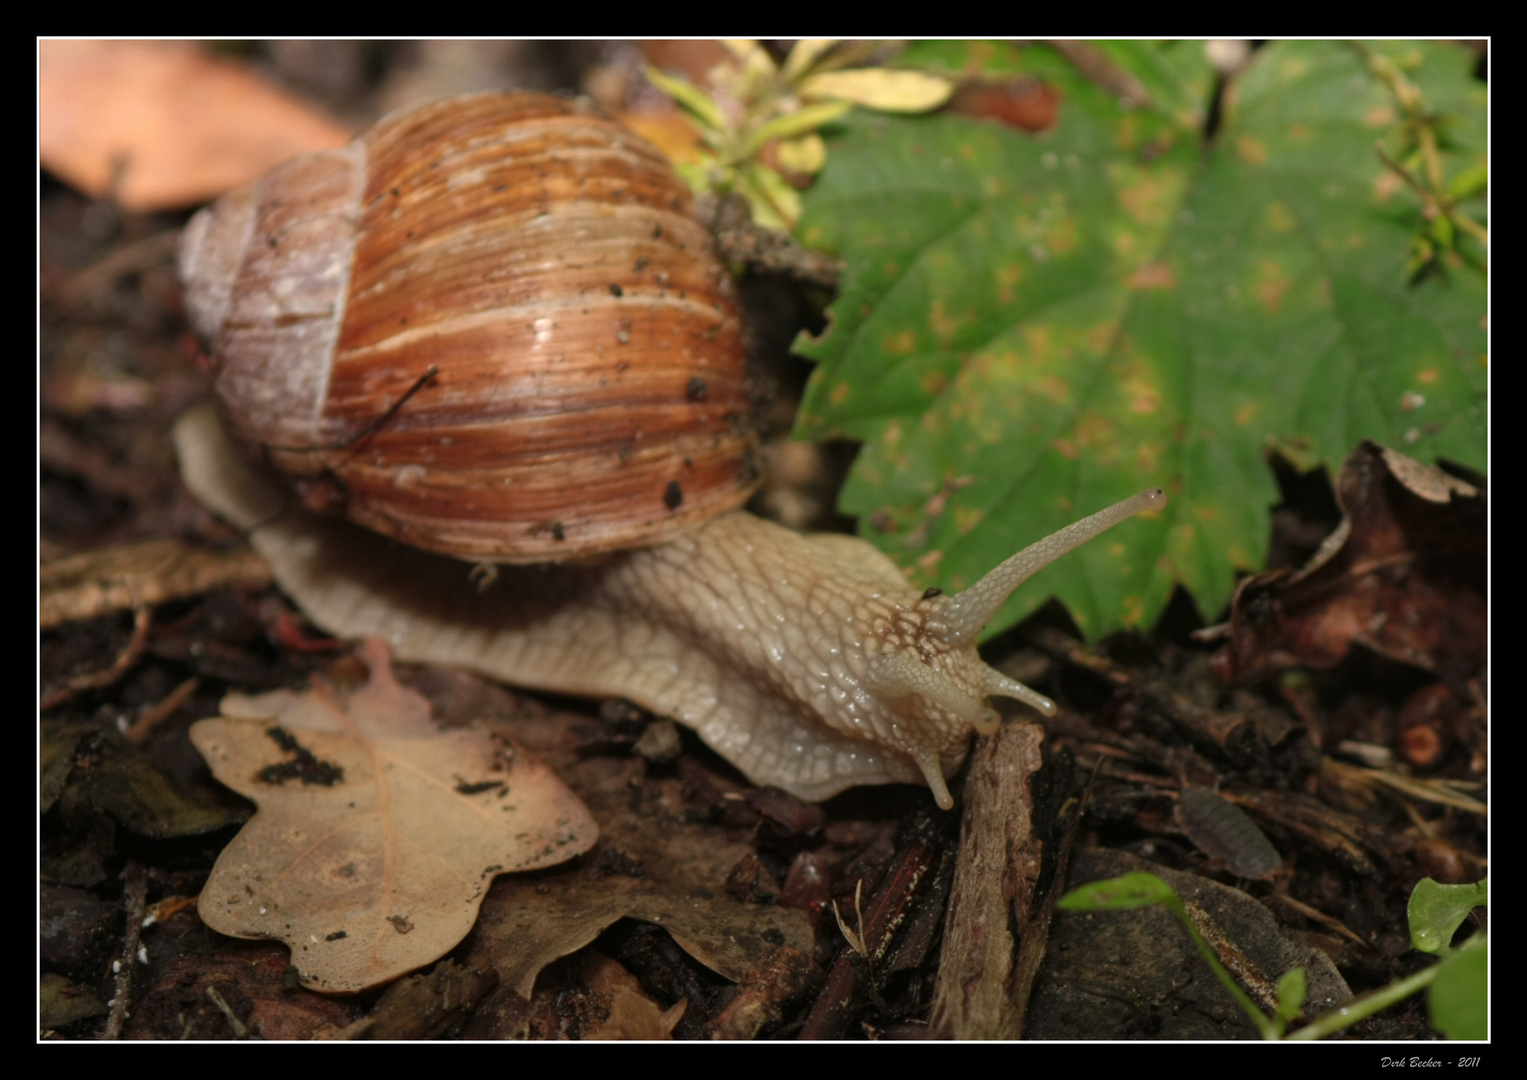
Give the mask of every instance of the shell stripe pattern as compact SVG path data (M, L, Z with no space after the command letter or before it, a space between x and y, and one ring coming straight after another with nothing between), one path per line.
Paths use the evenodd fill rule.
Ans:
M308 502L341 501L349 517L404 542L475 560L532 562L613 549L635 543L656 543L746 498L756 480L739 315L732 287L704 229L690 215L690 195L657 150L609 118L575 101L532 95L483 94L394 113L346 148L297 160L257 184L241 284L218 340L223 398L271 403L236 423L243 437L270 447L276 465L308 486ZM271 336L284 333L309 345L332 336L333 363L275 372ZM345 445L386 413L433 364L441 371L373 434Z

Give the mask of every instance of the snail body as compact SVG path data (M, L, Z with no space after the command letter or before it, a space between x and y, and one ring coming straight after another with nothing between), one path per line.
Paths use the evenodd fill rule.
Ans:
M1154 488L1040 540L958 595L916 592L883 554L853 537L800 535L735 509L756 484L735 300L679 185L637 137L574 102L534 95L475 95L394 114L321 165L302 158L248 190L227 197L189 227L181 261L194 323L212 345L226 425L209 409L186 417L174 433L187 485L202 502L246 531L285 591L320 625L339 636L381 636L403 660L458 664L516 684L575 694L625 697L686 724L754 781L818 800L857 784L923 780L946 809L953 804L945 780L964 761L971 733L997 729L990 695L1013 696L1050 715L1051 701L984 664L975 637L1018 583L1101 530L1166 499ZM567 230L536 254L481 255L472 233L515 234L528 222L532 232ZM546 456L552 479L505 472L543 454L500 429L521 416L560 436ZM556 557L572 562L509 573L480 592L460 562L542 562ZM253 447L302 494L301 507L235 446ZM311 184L354 200L319 199L316 222L297 209ZM580 428L595 448L588 482L570 448ZM514 175L534 177L529 210L508 196ZM291 355L316 341L337 358L331 367ZM272 270L273 250L322 242L326 254L286 253ZM629 406L583 393L638 389ZM629 156L639 181L604 176ZM614 239L593 227L609 218L624 225ZM366 529L312 511L337 508ZM451 284L437 297L428 283L442 272ZM557 295L552 269L573 268ZM654 269L660 255L693 264ZM377 228L387 240L345 238ZM473 267L463 275L450 264L463 254Z

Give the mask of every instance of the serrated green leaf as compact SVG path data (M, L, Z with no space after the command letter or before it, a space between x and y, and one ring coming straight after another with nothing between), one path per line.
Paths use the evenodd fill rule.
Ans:
M853 114L845 119L796 232L805 243L842 255L847 266L825 334L796 348L819 362L797 421L801 437L845 436L865 441L840 503L892 557L912 566L915 584L962 589L1015 549L1148 485L1165 486L1174 501L1156 520L1129 522L1042 572L1012 599L988 632L1008 626L1055 594L1089 636L1154 620L1175 581L1186 585L1209 614L1227 602L1237 570L1262 569L1275 488L1263 454L1275 440L1308 447L1310 459L1334 465L1365 436L1430 461L1440 456L1485 467L1485 279L1451 255L1413 286L1405 262L1424 223L1416 193L1389 183L1373 141L1404 139L1394 97L1354 49L1335 43L1282 42L1265 47L1231 94L1217 139L1205 146L1190 125L1201 49L1137 74L1165 106L1131 110L1034 50L1063 94L1060 124L1041 138L949 117L915 120ZM1396 42L1372 47L1404 56L1430 107L1458 117L1455 140L1470 165L1483 150L1484 92L1469 77L1470 56L1453 46ZM1131 42L1123 58L1160 46Z
M1148 93L1155 108L1184 127L1199 127L1202 123L1212 96L1214 73L1205 53L1204 43L1200 41L1163 41L1131 40L1127 41L1095 41L1089 43L1135 79Z
M1033 61L1033 55L1025 56L1024 48L1011 41L991 40L964 41L946 40L912 41L895 59L896 65L993 79L1020 74L1042 75ZM1047 51L1046 57L1058 63L1060 59Z

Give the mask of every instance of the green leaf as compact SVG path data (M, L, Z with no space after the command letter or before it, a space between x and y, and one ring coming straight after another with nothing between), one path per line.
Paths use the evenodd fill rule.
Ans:
M839 505L922 586L960 590L1017 548L1149 485L1165 486L1174 501L1156 520L1134 520L1047 568L1012 599L987 631L993 634L1057 595L1087 635L1154 621L1175 582L1186 584L1207 614L1223 608L1239 571L1263 568L1275 487L1263 454L1274 443L1306 447L1306 461L1334 465L1363 437L1429 460L1442 455L1479 469L1485 467L1485 278L1451 253L1440 253L1415 284L1406 270L1412 239L1425 230L1419 198L1393 178L1373 150L1379 138L1397 155L1406 136L1391 92L1354 49L1330 42L1277 42L1263 49L1228 97L1221 129L1209 145L1198 135L1209 86L1198 48L1135 42L1100 46L1149 90L1153 106L1131 110L1038 47L1023 56L1062 91L1060 123L1040 138L957 118L846 116L796 231L804 243L842 255L847 266L825 333L796 347L818 362L798 419L797 435L864 441ZM1451 45L1384 42L1372 48L1400 57L1431 108L1454 117L1447 172L1483 162L1484 90L1469 78L1470 54Z
M1484 195L1488 186L1488 169L1482 166L1477 166L1460 172L1452 178L1448 186L1448 193L1455 203Z
M1475 907L1487 905L1488 879L1469 885L1444 885L1425 877L1416 886L1409 899L1407 913L1410 929L1412 947L1422 952L1439 953L1448 948L1455 933Z
M1480 934L1472 938L1457 952L1440 963L1428 995L1429 1008L1432 1026L1450 1039L1483 1040L1488 1038L1488 953L1486 935Z
M720 109L704 91L679 76L670 76L647 64L643 69L647 80L674 99L677 104L693 116L698 122L714 131L724 130L725 120Z
M1117 910L1160 904L1180 909L1180 898L1167 883L1155 875L1144 872L1135 872L1107 880L1084 885L1063 896L1057 903L1058 908L1065 910Z
M1099 41L1092 44L1122 70L1133 76L1150 96L1153 107L1171 117L1179 126L1196 128L1202 125L1213 93L1214 74L1207 60L1203 41L1161 41L1133 40L1129 41Z
M1289 970L1277 982L1277 1017L1285 1024L1298 1016L1307 996L1307 979L1304 967L1297 967Z
M782 78L788 83L793 83L811 69L821 57L837 45L838 39L799 39L791 49L781 70Z
M1035 55L1010 41L992 40L961 41L949 40L924 40L911 42L893 61L896 65L962 75L998 79L1021 74L1046 75L1041 69L1044 59L1052 60L1052 68L1061 66L1060 58L1047 51L1037 64Z
M819 103L802 107L798 111L777 117L762 125L752 133L737 153L736 160L743 161L753 157L769 139L788 139L814 132L824 124L837 119L852 108L852 103L845 101Z

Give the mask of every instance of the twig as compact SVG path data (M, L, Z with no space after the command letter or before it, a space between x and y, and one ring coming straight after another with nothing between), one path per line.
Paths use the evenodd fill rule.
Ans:
M108 1004L110 1010L103 1035L104 1040L120 1039L125 1020L130 1013L131 990L133 971L138 961L142 926L145 914L146 882L142 866L130 861L123 872L125 886L123 899L126 910L126 930L122 951L115 965L114 996Z
M93 689L112 684L134 665L144 649L151 622L151 610L146 604L136 607L133 632L127 644L110 666L103 670L76 676L42 697L39 708L44 711L63 703L82 690Z
M151 730L158 724L173 714L195 691L200 681L194 675L179 685L157 704L151 707L130 726L123 735L129 742L140 744L146 740Z
M39 567L39 629L47 630L70 622L96 618L119 611L181 599L222 588L242 586L259 587L270 583L270 569L258 555L246 548L220 552L190 545L177 540L161 539L76 554L43 562Z

